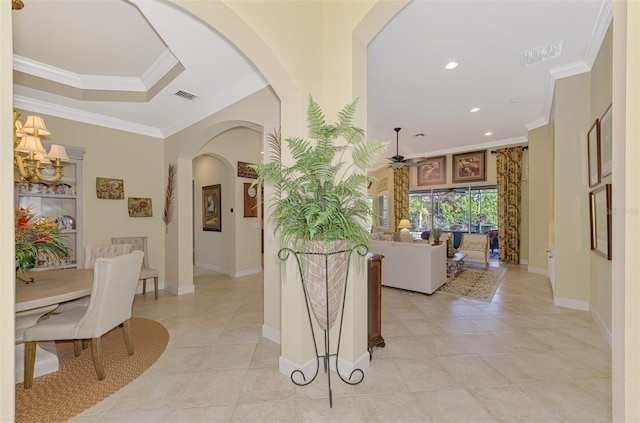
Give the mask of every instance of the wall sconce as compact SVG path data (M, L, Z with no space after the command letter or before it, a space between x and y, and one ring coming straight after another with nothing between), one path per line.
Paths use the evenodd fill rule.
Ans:
M21 115L14 110L14 166L17 171L14 175L15 183L22 183L33 184L37 183L52 184L58 182L62 177L62 170L64 166L60 161L69 160L64 146L52 144L48 154L41 143L40 136L51 135L46 127L42 118L37 116L28 116L24 124L17 118ZM42 172L52 174L50 177L44 176Z

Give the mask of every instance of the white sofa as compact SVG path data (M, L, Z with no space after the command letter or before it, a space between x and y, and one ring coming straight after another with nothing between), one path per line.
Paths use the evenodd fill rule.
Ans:
M446 282L446 244L432 246L425 242L399 242L370 240L369 245L369 251L374 254L379 254L383 256L382 265L382 285L428 294L431 294Z

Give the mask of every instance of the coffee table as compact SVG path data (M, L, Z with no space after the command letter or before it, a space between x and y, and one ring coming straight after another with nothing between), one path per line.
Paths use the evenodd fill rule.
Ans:
M447 273L451 274L453 278L459 273L463 270L464 260L467 254L463 253L456 253L451 257L447 257Z

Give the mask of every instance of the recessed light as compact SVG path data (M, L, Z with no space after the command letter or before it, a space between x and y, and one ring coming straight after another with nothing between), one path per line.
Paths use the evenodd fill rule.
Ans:
M517 98L512 98L511 101L512 103L516 103L519 102L519 98L515 97Z
M488 136L492 135L492 132L487 132L483 135Z
M415 137L423 137L426 135L423 133L418 133L413 136Z
M470 112L474 113L479 111L480 109L477 107L475 107L471 109L470 108Z
M445 66L445 69L450 70L455 69L458 65L458 63L454 61L450 62Z

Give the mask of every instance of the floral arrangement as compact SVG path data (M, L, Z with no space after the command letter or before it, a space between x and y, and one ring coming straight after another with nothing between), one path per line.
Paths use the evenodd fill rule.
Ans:
M55 265L61 264L69 255L68 247L63 244L61 240L61 231L53 219L45 216L39 217L32 211L32 205L25 208L20 208L15 210L15 250L16 266L23 270L28 270L34 267L37 255Z

